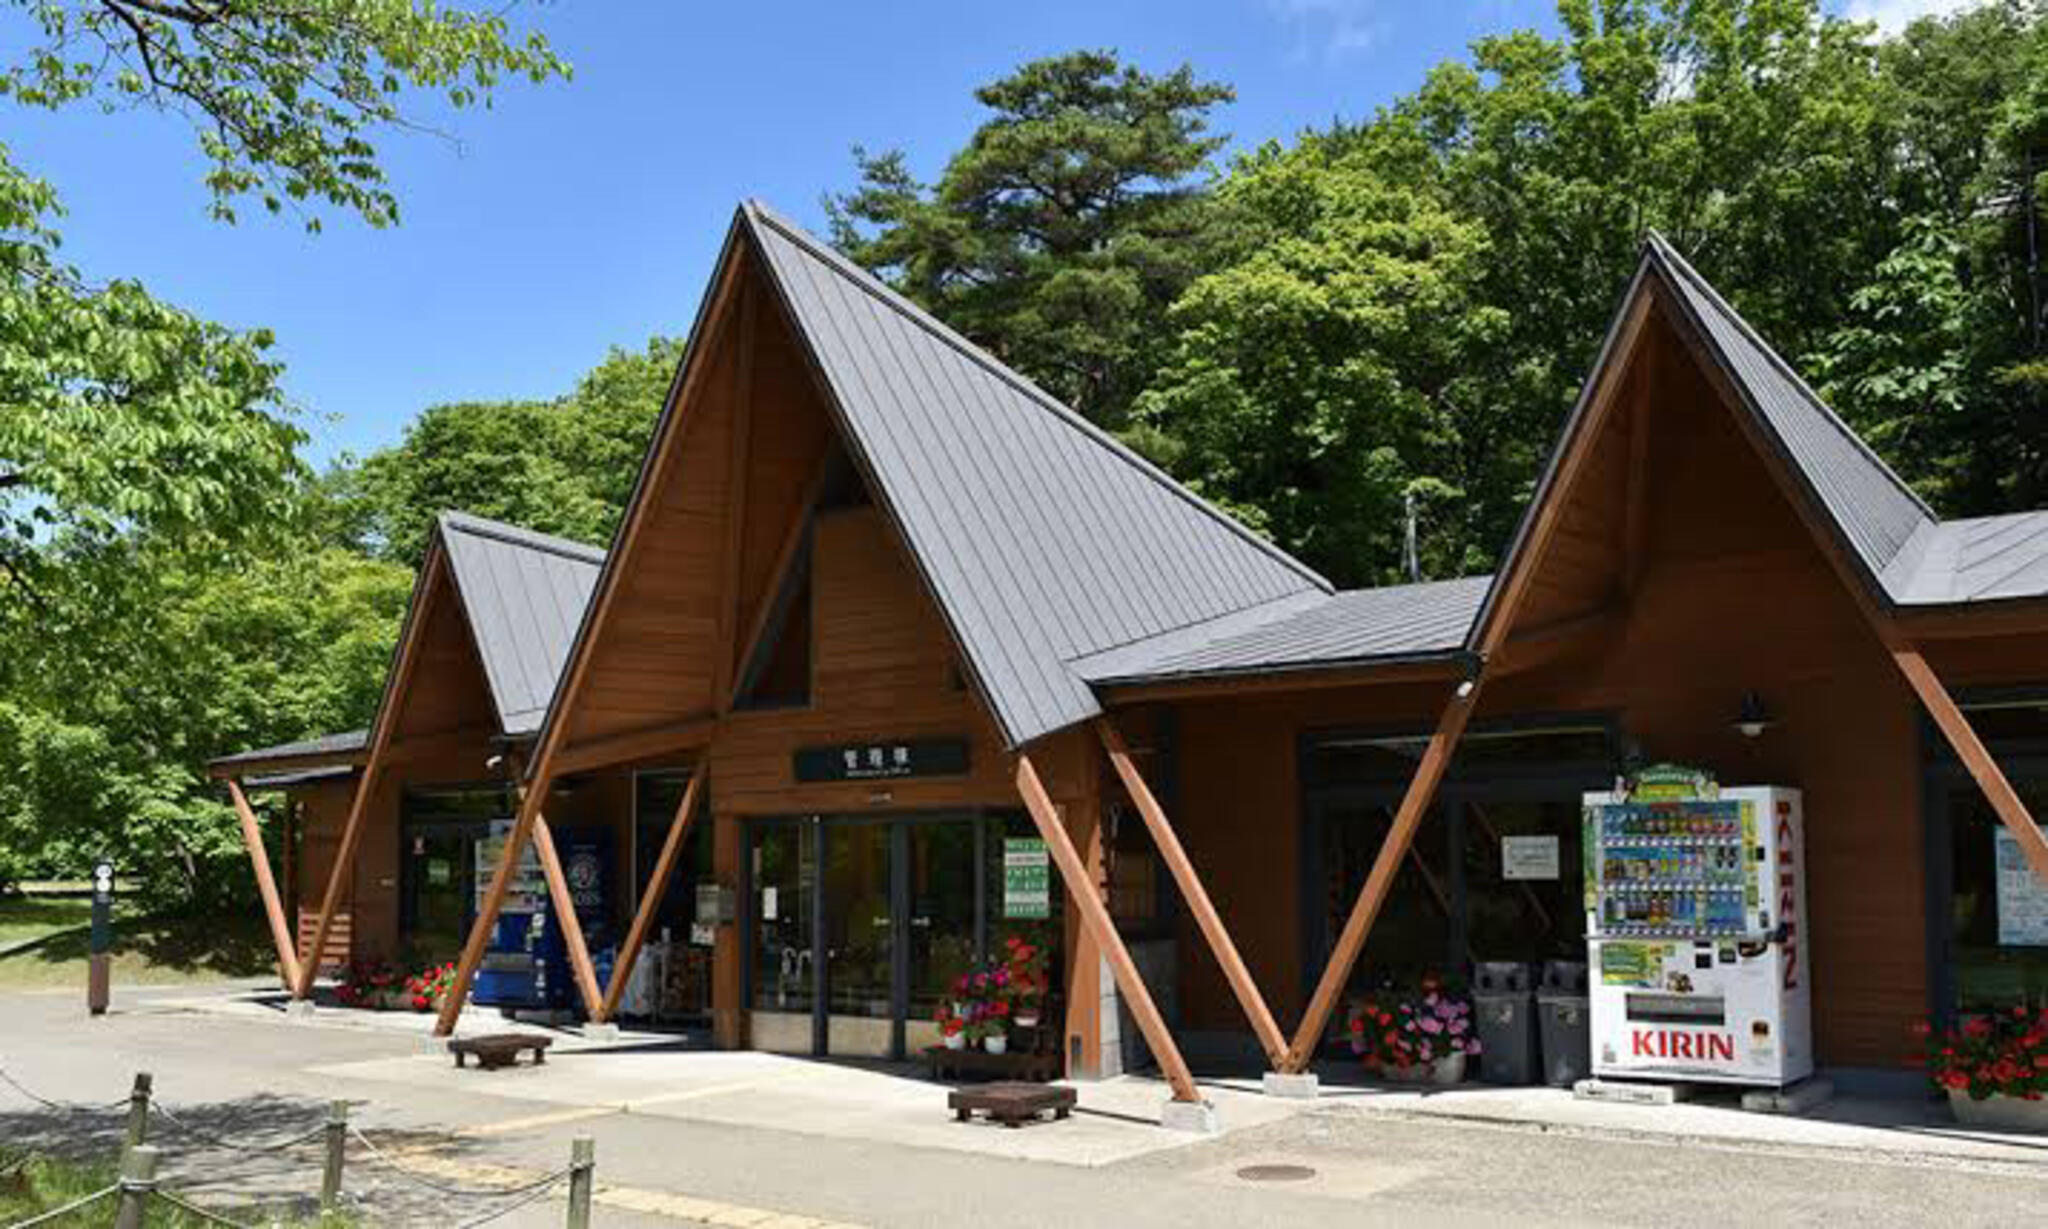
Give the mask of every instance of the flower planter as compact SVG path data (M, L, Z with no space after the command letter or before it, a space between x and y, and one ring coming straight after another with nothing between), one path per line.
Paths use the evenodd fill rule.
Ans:
M1021 1028L1036 1028L1040 1022L1040 1013L1035 1009L1027 1009L1018 1011L1014 1021Z
M1389 1082L1406 1084L1440 1086L1454 1085L1464 1081L1467 1056L1463 1053L1454 1053L1427 1063L1417 1064L1404 1068L1382 1066L1380 1076Z
M1958 1124L1995 1130L2048 1133L2048 1098L2037 1100L1995 1094L1983 1100L1973 1100L1966 1091L1948 1090L1948 1099Z
M1006 1052L1007 1046L1007 1036L1002 1034L992 1034L984 1039L983 1043L985 1051L992 1055L1000 1055Z
M944 1034L943 1043L947 1050L964 1050L966 1045L966 1039L963 1033L959 1032Z

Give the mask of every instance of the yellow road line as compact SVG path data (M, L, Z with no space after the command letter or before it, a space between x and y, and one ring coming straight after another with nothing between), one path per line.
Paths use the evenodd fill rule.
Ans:
M455 1132L456 1136L464 1138L486 1137L564 1124L623 1113L624 1107L619 1105L600 1105L596 1106L577 1107L505 1120L463 1128Z

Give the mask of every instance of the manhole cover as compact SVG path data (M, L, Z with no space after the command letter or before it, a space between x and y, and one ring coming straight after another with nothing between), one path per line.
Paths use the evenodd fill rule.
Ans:
M1292 1164L1259 1164L1236 1169L1236 1177L1251 1182L1291 1182L1308 1180L1316 1176L1316 1170L1307 1166Z

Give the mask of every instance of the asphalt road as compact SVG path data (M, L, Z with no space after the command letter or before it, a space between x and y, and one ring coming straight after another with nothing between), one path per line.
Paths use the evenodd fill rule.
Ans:
M693 1121L685 1117L574 1112L480 1092L409 1095L405 1086L315 1074L310 1068L411 1052L413 1041L370 1033L233 1020L148 1009L160 996L126 993L121 1014L88 1022L73 995L0 995L0 1069L47 1098L104 1103L123 1095L132 1070L151 1069L164 1104L198 1130L243 1139L285 1139L318 1123L329 1098L360 1100L353 1117L387 1147L435 1145L434 1181L471 1190L489 1176L544 1173L563 1165L572 1135L596 1138L601 1181L623 1193L598 1211L599 1225L688 1225L690 1210L717 1222L785 1229L821 1220L875 1226L1082 1227L1416 1225L1439 1227L1522 1225L1715 1227L1758 1225L1959 1226L2037 1224L2048 1201L2048 1140L2039 1163L1967 1161L1711 1143L1429 1120L1337 1106L1096 1169ZM309 1147L271 1155L226 1151L164 1128L173 1172L209 1179L211 1196L300 1195L318 1185L318 1158ZM374 1224L463 1224L505 1206L506 1199L449 1195L355 1158L349 1184ZM51 1111L0 1085L0 1140L105 1153L118 1137L120 1114ZM546 1199L494 1222L508 1226L562 1224L562 1203ZM1247 1180L1239 1171L1258 1165L1274 1180ZM650 1210L666 1192L678 1196L666 1211Z

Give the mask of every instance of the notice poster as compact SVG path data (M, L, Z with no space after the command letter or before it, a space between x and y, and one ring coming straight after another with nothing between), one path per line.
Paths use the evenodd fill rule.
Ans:
M1510 881L1555 881L1561 877L1560 839L1554 835L1502 836L1501 841L1501 855L1502 879Z
M1998 925L1998 941L2001 946L2048 946L2048 887L2032 872L2017 839L2001 826L1993 831Z
M529 914L539 910L547 890L536 850L529 841L516 868L502 907L504 913ZM476 874L474 886L475 906L481 912L514 824L510 819L490 822L487 834L475 841Z
M1051 917L1051 876L1048 851L1043 840L1036 838L1006 838L1004 842L1003 863L1003 916L1007 919L1043 919Z
M1671 950L1670 945L1662 943L1628 943L1608 941L1600 945L1600 976L1603 985L1645 988L1655 988L1661 985L1665 962Z

